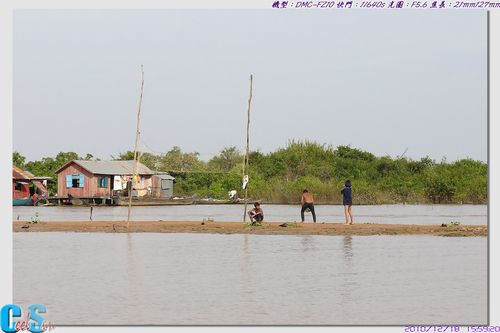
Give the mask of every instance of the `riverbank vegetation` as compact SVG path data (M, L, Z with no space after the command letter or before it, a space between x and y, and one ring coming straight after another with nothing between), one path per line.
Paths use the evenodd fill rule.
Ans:
M256 151L251 152L249 159L250 171L249 196L267 203L297 203L304 188L309 189L315 196L316 202L337 204L342 202L340 192L346 179L350 179L353 184L353 195L355 204L415 203L459 203L482 204L487 203L487 177L488 167L486 163L470 159L463 159L452 162L442 161L438 162L426 157L415 160L405 157L376 156L372 153L348 146L333 147L312 142L297 142L291 141L288 146L266 154ZM235 147L228 147L208 161L201 160L197 152L183 152L179 147L175 147L162 155L144 153L139 160L153 170L167 171L176 178L175 195L207 197L225 199L229 190L237 190L242 197L241 187L243 156ZM62 152L54 157L45 157L38 161L28 161L18 152L13 153L13 164L26 169L36 175L50 176L56 179L55 170L71 159L95 159L91 154L80 156L73 152ZM110 158L119 160L133 159L133 152L128 151ZM55 194L56 186L54 181L48 188Z

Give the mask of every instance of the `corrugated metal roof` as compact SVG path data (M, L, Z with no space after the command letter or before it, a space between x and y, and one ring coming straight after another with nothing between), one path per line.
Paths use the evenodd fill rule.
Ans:
M158 173L157 176L158 176L162 179L176 180L174 179L176 178L168 174L164 173Z
M35 177L34 176L34 175L28 171L27 171L15 166L13 166L12 170L14 179L26 179L30 180Z
M13 179L17 179L34 180L48 180L52 178L50 177L41 177L35 176L30 172L26 170L24 170L14 165L13 166L12 170L13 172Z
M133 160L129 161L97 161L79 160L75 160L71 161L79 165L90 172L94 174L113 175L130 175L134 174L134 169L135 163ZM139 162L138 164L137 173L141 175L151 175L155 173L143 164ZM59 171L65 167L58 169Z

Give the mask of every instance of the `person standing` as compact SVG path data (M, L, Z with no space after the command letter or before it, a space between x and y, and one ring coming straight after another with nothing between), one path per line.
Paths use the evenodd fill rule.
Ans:
M352 185L350 180L345 181L345 187L341 191L342 196L343 194L343 202L346 221L345 225L352 225L354 222L352 211ZM350 218L350 223L349 220L349 216Z
M303 192L301 199L302 208L301 209L301 219L303 223L304 221L304 213L306 210L310 210L313 218L314 223L316 223L316 216L314 208L314 200L313 195L309 193L307 189L304 189Z
M31 197L33 204L33 206L36 206L38 201L38 196L36 192L34 194L33 192L32 199Z

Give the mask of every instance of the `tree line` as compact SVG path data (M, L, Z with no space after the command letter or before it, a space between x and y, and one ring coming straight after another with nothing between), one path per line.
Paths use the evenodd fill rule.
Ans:
M353 184L353 195L355 204L411 203L458 203L487 204L488 165L483 162L470 159L462 159L450 163L445 160L438 162L427 157L416 160L405 157L376 156L369 152L343 145L334 147L314 142L290 141L287 146L266 154L258 151L252 151L249 157L250 173L249 194L251 198L268 203L297 203L304 188L310 189L318 203L341 203L340 191L346 179L350 179ZM243 164L243 154L235 147L227 147L208 161L201 160L198 152L184 152L177 146L163 154L142 153L139 160L153 171L166 171L176 178L174 193L178 196L194 196L221 199L227 198L227 192L231 190L241 191ZM53 157L45 157L38 161L28 161L18 152L13 152L13 163L39 176L49 176L56 180L55 170L71 160L76 159L96 160L92 154L81 156L73 152L62 152ZM131 160L135 156L131 150L110 157L114 160ZM49 194L55 194L57 187L56 182L49 182Z

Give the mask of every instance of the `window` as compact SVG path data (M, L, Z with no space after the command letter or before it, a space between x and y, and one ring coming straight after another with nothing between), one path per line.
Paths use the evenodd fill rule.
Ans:
M107 188L108 186L108 177L106 176L98 176L98 187L101 188Z
M161 182L161 189L164 190L169 190L170 188L170 181L165 179L162 179Z
M18 182L16 182L15 185L15 190L18 191L23 191L24 189L24 187L22 183Z
M72 175L67 175L66 178L66 187L69 188L83 188L84 186L84 175L82 174L74 174Z

